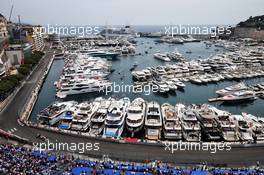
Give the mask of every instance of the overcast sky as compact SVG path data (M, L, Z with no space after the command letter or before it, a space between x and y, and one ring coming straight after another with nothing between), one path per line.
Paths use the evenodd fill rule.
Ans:
M264 0L0 0L0 12L8 18L12 3L15 5L11 19L16 22L18 13L21 17L22 22L26 22L34 24L71 25L152 25L185 24L236 24L241 21L247 19L249 16L264 15Z

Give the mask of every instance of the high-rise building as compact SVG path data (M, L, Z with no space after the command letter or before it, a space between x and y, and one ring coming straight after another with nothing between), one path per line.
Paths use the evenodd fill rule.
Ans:
M45 45L44 40L44 36L42 27L33 27L33 36L32 34L33 42L33 50L37 51L41 51L43 50Z

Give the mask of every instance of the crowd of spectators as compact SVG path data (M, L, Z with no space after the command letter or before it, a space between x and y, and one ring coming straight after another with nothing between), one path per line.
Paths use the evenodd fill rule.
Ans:
M143 163L125 162L120 162L109 160L95 160L90 158L86 159L74 158L74 156L67 156L62 153L54 154L56 153L41 152L18 146L6 144L0 144L0 174L9 174L14 175L21 174L32 175L47 174L80 175L78 174L84 175L88 174L97 175L168 175L210 175L264 175L264 171L257 165L253 168L227 168L207 167L205 164L189 166L174 166L157 161Z

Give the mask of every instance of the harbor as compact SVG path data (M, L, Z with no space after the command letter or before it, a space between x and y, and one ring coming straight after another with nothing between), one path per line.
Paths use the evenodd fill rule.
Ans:
M183 44L167 43L160 43L153 39L136 37L131 41L98 39L90 38L86 40L67 39L64 46L52 48L62 50L60 54L55 54L53 63L37 99L30 117L29 125L42 128L47 127L58 132L75 133L92 137L113 138L118 139L130 137L137 141L164 141L169 140L191 142L214 142L247 143L262 143L264 140L262 111L260 106L264 103L262 99L264 87L260 82L264 82L262 65L263 63L262 46L248 46L244 41L230 42L220 41L188 42ZM148 86L157 86L157 92L151 92L147 95L142 92L112 92L105 94L106 90L115 83L132 85L135 90ZM218 103L207 104L209 101ZM218 98L211 98L217 94ZM229 123L228 127L224 123Z
M157 101L162 104L163 103L201 104L208 103L208 99L215 97L215 91L239 83L236 81L242 81L248 84L257 84L264 81L263 77L259 76L249 78L221 80L221 81L204 84L197 84L181 79L182 83L185 85L183 89L178 88L175 92L163 93L150 93L148 96L143 93L131 93L119 92L106 95L102 93L87 93L74 95L70 95L63 99L57 98L56 95L57 91L54 85L55 82L59 81L64 65L64 60L54 60L51 70L44 83L30 118L31 121L36 122L36 117L39 112L46 107L56 101L67 101L72 100L80 102L92 100L99 96L108 97L128 97L132 100L138 97L141 97L148 101ZM213 55L224 53L224 48L213 45L207 50L205 42L192 42L179 45L163 43L164 44L156 44L155 39L150 38L136 38L137 42L136 53L131 55L123 56L119 56L117 59L111 60L111 69L107 79L112 83L134 85L135 83L133 79L133 72L140 71L149 67L166 66L167 63L154 58L153 55L158 52L173 52L177 48L178 52L181 53L187 62L192 60L205 59ZM247 112L257 116L263 116L263 110L260 109L264 101L259 98L254 101L246 101L238 105L234 105L218 103L214 103L213 105L220 109L229 111L235 113ZM180 62L172 60L173 65L180 64L184 64ZM193 53L186 53L191 49Z

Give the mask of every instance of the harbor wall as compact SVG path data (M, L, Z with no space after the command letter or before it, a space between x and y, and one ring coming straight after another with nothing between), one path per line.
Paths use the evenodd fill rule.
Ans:
M241 38L252 38L256 40L264 40L264 30L259 30L255 28L243 27L236 27L234 30L234 37Z

